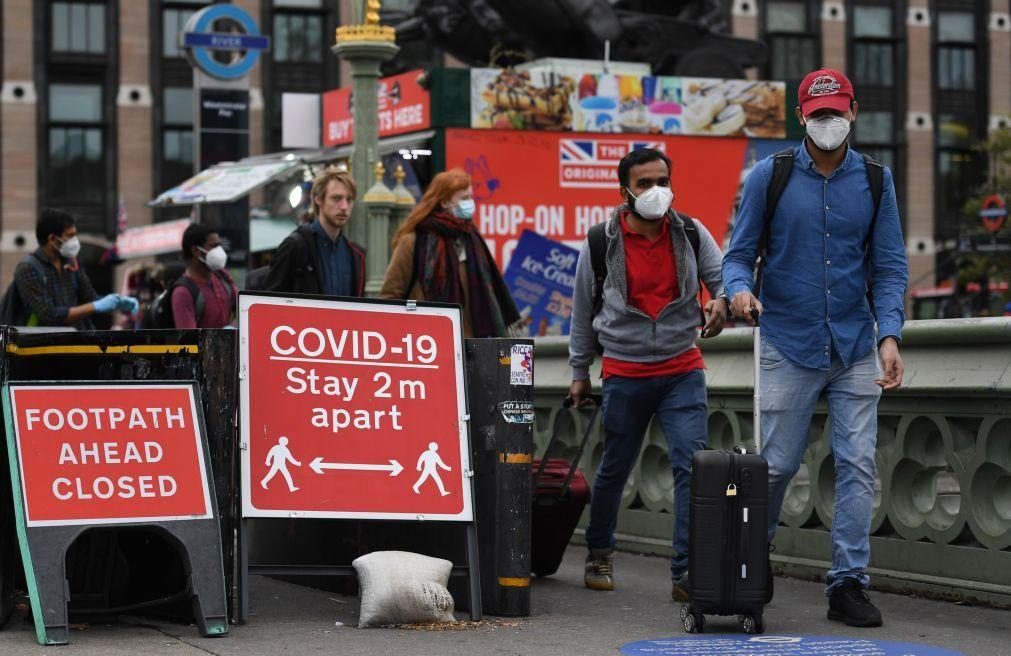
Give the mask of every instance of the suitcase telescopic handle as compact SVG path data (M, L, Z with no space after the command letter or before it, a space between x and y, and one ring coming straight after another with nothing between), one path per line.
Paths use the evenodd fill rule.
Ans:
M761 368L760 364L761 344L760 314L756 307L750 307L749 312L755 324L753 338L754 383L753 406L753 422L754 440L756 452L760 454L762 449L761 416L761 397L760 388Z
M591 401L593 410L584 430L579 447L564 481L561 486L560 498L566 494L576 471L595 422L603 403L603 397L599 394L590 394L587 398ZM549 458L551 449L558 437L557 433L553 431L534 477L533 485L535 490L540 481ZM563 408L568 409L573 407L573 401L571 396L567 396L562 403Z

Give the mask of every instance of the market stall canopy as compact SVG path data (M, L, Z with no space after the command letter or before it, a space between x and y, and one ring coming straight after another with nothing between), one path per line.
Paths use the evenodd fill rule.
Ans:
M180 251L181 247L182 234L190 224L190 219L181 219L127 229L118 235L116 241L116 252L120 258L127 259L151 256Z
M273 181L290 175L297 169L305 165L305 159L297 154L289 153L282 157L269 159L249 158L235 162L221 163L208 168L177 186L164 192L147 204L152 207L232 202Z
M297 226L296 222L288 218L272 217L263 217L250 219L250 252L255 253L275 249Z

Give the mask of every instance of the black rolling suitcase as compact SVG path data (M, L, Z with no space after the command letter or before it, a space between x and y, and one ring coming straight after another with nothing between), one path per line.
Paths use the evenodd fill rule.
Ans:
M733 452L708 450L696 452L693 457L691 484L689 551L689 581L691 601L681 607L681 617L685 630L690 633L705 631L705 615L736 615L746 632L761 634L765 629L763 610L768 598L768 546L767 542L768 506L768 465L764 458L738 447ZM759 378L760 374L759 353L760 331L755 327L755 382L754 415L756 450L761 449Z

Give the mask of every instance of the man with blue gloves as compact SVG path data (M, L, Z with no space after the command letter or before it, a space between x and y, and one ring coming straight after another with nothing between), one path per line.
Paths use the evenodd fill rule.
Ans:
M70 214L57 209L45 209L36 224L36 235L39 247L35 252L26 256L16 267L14 276L17 292L25 308L26 316L17 317L13 323L26 326L71 326L80 329L93 329L90 319L92 314L118 311L136 313L139 301L131 297L117 294L107 294L99 299L88 277L78 263L77 256L81 248L74 219Z

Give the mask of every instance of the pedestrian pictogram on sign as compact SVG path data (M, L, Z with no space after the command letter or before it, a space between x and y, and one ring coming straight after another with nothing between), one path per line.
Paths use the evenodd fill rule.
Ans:
M200 429L192 385L141 386L117 385L10 385L9 392L27 526L45 526L205 519L213 517Z
M455 307L417 307L369 301L335 301L242 294L240 298L240 369L242 418L243 508L244 517L309 517L473 521L460 311Z

